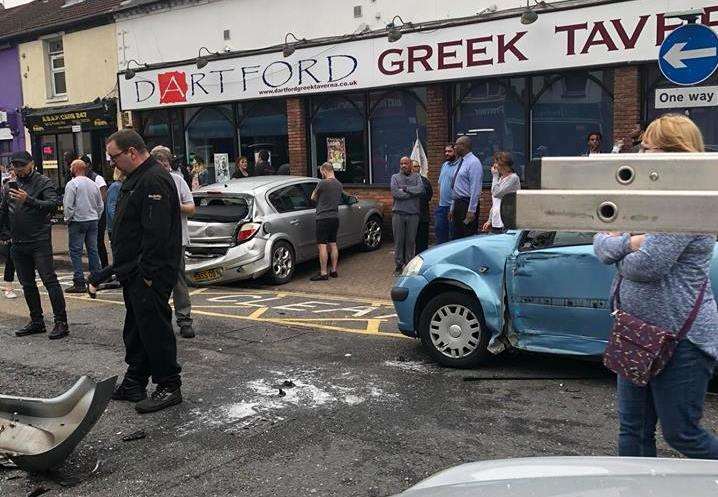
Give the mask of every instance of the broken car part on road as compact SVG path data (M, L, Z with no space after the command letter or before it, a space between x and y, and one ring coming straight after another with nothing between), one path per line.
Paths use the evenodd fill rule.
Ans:
M118 377L112 377L96 383L86 376L82 376L66 393L52 399L30 398L0 395L0 457L6 457L15 463L21 469L38 472L49 470L61 464L96 423L107 407Z

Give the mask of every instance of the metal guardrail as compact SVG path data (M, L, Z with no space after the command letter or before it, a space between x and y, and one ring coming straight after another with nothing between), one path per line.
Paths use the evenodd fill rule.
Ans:
M609 154L586 157L567 157L545 158L535 161L527 175L528 183L524 189L503 199L501 209L502 220L507 227L525 229L569 231L606 231L718 233L718 153L683 154L671 153Z

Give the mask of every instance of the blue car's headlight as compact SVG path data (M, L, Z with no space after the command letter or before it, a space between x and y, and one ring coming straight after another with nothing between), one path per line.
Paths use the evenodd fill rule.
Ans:
M405 266L402 273L402 276L405 277L413 276L419 274L424 262L421 256L416 256L408 263Z

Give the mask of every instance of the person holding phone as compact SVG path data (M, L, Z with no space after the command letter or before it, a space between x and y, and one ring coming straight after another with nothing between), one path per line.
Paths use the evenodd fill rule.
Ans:
M20 337L46 332L39 291L35 279L35 272L37 271L49 295L54 315L55 326L48 338L55 339L63 338L69 334L65 301L54 267L51 237L51 217L57 205L58 195L52 180L36 171L32 156L24 151L14 153L11 157L11 165L17 177L16 181L8 181L7 192L0 205L0 232L8 228L12 242L11 254L30 314L31 322L15 334Z

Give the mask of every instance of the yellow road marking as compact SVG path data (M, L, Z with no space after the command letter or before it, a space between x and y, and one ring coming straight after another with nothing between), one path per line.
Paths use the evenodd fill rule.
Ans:
M286 296L307 298L307 294L313 298L317 298L340 301L344 302L349 301L363 303L371 306L378 307L388 306L393 307L393 302L390 300L385 300L373 298L346 296L304 292L283 291L279 292L278 291L248 288L232 291L229 289L223 291L221 287L204 287L209 295L238 295L258 293L270 295L274 295L278 297L286 297Z
M248 317L251 318L255 319L261 317L268 309L268 307L260 307L250 314Z
M378 319L368 319L367 322L366 331L368 332L375 333L379 333L379 327L382 321Z
M355 334L378 336L390 338L409 338L402 334L396 333L379 333L370 331L332 326L318 324L314 322L304 322L300 319L293 319L261 318L253 318L249 316L241 316L205 311L194 311L195 314L216 317L259 322L266 322L283 325L290 324L296 326L315 329ZM80 296L66 295L66 299L100 302L124 306L124 302L120 302L106 299L91 299L86 296L78 297Z
M190 297L191 296L197 295L207 291L207 288L200 288L189 292Z

